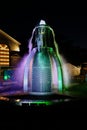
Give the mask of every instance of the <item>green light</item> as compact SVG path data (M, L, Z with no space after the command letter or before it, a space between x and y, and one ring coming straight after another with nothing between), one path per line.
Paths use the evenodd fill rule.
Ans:
M54 55L54 58L55 58L57 65L57 73L58 73L58 90L61 92L62 92L63 89L63 72L62 71L61 59L58 51L58 46L56 45L56 49L57 50L56 53L53 52L53 48L49 48L49 51L50 51L51 55ZM56 44L56 43L55 43Z
M13 73L14 75L14 70L8 69L4 70L3 80L4 79L5 80L9 80L9 79L13 80L14 78Z
M22 101L20 99L16 99L18 100L15 100L17 105L23 105L36 106L46 106L53 105L54 102L49 100L42 100L34 101L30 101L26 100Z
M4 80L7 80L8 78L8 76L6 74L4 77Z
M59 63L58 68L58 75L59 87L59 91L62 92L63 88L63 77L62 64L61 59L58 48L56 41L55 44L57 57Z
M49 47L50 54L51 53L53 53L53 48Z
M4 76L4 80L6 80L10 79L10 75L6 74Z
M59 87L59 91L62 91L62 85L63 87L62 82L62 74L60 66L58 68L58 75Z
M6 80L10 79L10 76L8 75L4 75L4 80Z
M37 104L37 106L42 105L46 105L47 106L52 104L52 102L50 101L37 101L35 102L30 103L33 104Z

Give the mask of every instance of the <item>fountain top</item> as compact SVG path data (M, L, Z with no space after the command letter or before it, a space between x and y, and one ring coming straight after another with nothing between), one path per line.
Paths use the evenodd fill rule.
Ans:
M46 25L46 22L44 20L40 20L39 25Z

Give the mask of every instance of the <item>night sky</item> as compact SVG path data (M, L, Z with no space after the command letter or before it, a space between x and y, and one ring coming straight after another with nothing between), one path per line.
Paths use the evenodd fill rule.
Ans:
M72 47L76 52L76 48L78 53L78 48L82 49L83 48L87 49L87 19L86 6L85 2L84 4L79 2L75 3L71 2L63 3L65 2L58 3L50 1L50 3L42 2L42 0L40 4L39 2L35 3L34 2L27 4L29 3L22 3L21 1L21 4L15 3L14 2L7 6L4 12L1 8L0 11L0 28L8 34L20 42L21 42L23 49L21 49L21 52L25 53L27 47L28 41L31 35L33 28L38 24L41 19L45 20L48 25L53 28L53 29L55 33L55 37L59 47L60 53L62 53L66 58L68 61L70 58L70 61L74 59L78 59L78 56L77 58L73 57L70 57L71 49ZM73 50L72 53L74 53ZM69 59L68 57L69 54ZM24 50L25 48L25 52Z

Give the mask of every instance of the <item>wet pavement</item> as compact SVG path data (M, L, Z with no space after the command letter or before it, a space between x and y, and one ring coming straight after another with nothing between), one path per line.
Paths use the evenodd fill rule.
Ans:
M74 83L69 87L68 87L64 90L62 94L65 95L71 96L72 97L87 98L87 83L83 82L85 83ZM4 87L0 86L0 96L12 95L17 94L15 95L19 94L23 94L24 92L23 91L23 87L18 86L14 85L8 85L10 86L5 85L7 86L2 86Z

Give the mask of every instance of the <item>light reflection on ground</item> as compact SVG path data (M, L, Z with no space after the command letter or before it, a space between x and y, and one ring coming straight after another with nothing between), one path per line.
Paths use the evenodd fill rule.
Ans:
M55 93L56 94L60 94L67 95L72 97L87 98L87 83L77 83L70 86L70 87L66 89L61 93L56 92L56 91L53 93L39 94L41 93L28 93L30 92L27 93L23 92L23 88L22 87L12 86L8 86L0 87L0 96L5 96L18 95L22 95L26 94L33 95L51 95Z

